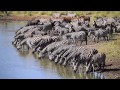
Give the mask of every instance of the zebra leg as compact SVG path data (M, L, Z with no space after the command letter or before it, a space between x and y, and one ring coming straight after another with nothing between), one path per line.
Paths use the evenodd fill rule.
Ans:
M95 70L94 64L92 64L93 70L93 74Z
M75 42L77 41L74 39L73 38L73 43L76 44Z
M22 50L24 50L24 45L22 45Z
M99 37L97 37L97 44L99 41Z
M65 57L64 60L64 61L62 65L65 67L67 65L67 61Z
M103 35L103 40L106 41L106 37L104 36Z
M83 41L82 39L80 45L81 46L83 42Z
M110 39L110 37L106 36L108 42Z
M95 37L96 39L95 35L93 38L94 42L96 42Z
M75 38L75 45L77 45L77 40Z
M88 73L90 66L90 62L87 66L86 64L86 68L85 72Z
M87 44L87 36L85 40L86 42L86 46Z
M28 45L26 45L27 47L28 52L29 50L30 49Z

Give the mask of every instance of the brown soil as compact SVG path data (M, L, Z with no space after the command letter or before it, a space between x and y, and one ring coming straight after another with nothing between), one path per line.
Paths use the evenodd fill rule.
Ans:
M105 74L106 78L111 79L120 79L120 59L113 59L115 60L111 60L107 61L106 59L106 66L104 72L104 76Z
M120 79L120 58L112 60L107 60L106 58L106 65L104 70L103 73L104 74L106 79ZM96 43L88 41L88 45L85 46L91 48L89 47L93 48L97 48L96 49L101 46L102 46L103 41L102 43L102 41L98 43Z

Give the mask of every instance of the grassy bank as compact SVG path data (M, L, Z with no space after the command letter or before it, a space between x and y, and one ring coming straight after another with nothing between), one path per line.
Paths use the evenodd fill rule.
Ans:
M107 42L101 43L100 44L93 46L97 48L99 52L104 52L106 55L106 63L107 67L106 65L104 75L108 77L106 78L112 79L116 78L117 80L119 78L120 80L120 33L118 34L114 34L113 39L113 40L106 43Z
M106 42L98 44L97 46L96 44L97 49L101 52L104 52L107 56L107 60L109 60L120 59L120 33L115 34L113 36L113 40L110 41L106 43Z
M86 46L89 47L95 48L100 52L102 52L106 54L106 64L104 72L103 72L106 78L110 79L114 79L114 78L118 79L119 78L120 80L120 33L114 33L112 40L108 41L100 41L100 42L96 44L88 45Z

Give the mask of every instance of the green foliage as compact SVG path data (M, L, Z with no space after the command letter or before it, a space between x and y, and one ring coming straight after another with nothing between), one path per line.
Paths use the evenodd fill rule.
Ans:
M22 16L28 16L26 15L30 16L43 15L52 15L52 13L57 12L63 14L65 14L67 12L75 12L78 16L85 15L90 15L94 18L96 18L98 16L105 16L110 17L119 16L120 14L120 12L118 11L7 11L9 15ZM4 16L6 14L4 12L0 11L0 16Z
M58 11L62 14L60 15L65 15L67 11Z

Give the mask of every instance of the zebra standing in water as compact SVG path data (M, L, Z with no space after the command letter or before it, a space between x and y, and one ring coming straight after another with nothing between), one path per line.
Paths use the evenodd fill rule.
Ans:
M46 35L44 36L39 36L26 38L20 42L18 46L17 47L18 50L24 45L28 46L28 50L33 48L34 43L40 42L39 41L43 38L47 38L51 37Z
M91 59L86 70L88 72L90 72L93 68L93 71L97 71L95 69L96 65L98 70L104 69L106 57L107 56L103 53L96 53L98 54L94 54Z
M77 57L74 57L73 62L73 66L72 66L75 73L77 71L80 65L82 65L86 67L86 72L89 70L87 69L89 66L89 64L93 55L97 54L99 52L95 49L84 48L86 49L82 50L80 54L77 54Z

